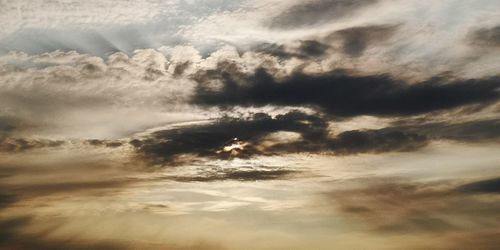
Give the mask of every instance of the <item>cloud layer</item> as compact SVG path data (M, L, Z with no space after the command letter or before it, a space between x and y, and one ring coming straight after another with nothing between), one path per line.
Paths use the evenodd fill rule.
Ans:
M500 31L500 1L429 0L249 0L43 1L0 1L0 249L258 249L418 249L497 249L500 236L498 218L500 184L498 167L500 142Z

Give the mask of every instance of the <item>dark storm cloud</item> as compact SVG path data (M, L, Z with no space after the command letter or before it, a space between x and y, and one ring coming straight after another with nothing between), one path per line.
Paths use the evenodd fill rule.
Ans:
M500 199L492 197L487 200L482 199L475 194L479 192L485 192L496 195L498 184L498 177L497 179L474 182L460 185L444 181L425 183L406 181L382 180L375 181L376 183L366 184L366 179L362 188L342 190L323 194L322 198L329 198L332 205L337 206L344 212L357 217L373 227L376 232L395 234L437 232L464 232L473 228L496 228L500 225L499 221L485 221L484 218L495 217L500 206ZM456 221L467 222L465 227Z
M223 65L217 69L198 73L195 78L198 82L196 92L192 100L194 104L205 106L218 106L223 108L273 105L282 106L306 106L316 108L333 115L348 117L363 115L390 116L406 116L453 108L473 104L488 104L499 99L500 78L496 76L488 78L450 81L442 78L435 78L414 84L410 84L387 75L375 75L361 76L353 75L341 70L315 75L308 75L301 73L295 73L284 80L278 80L264 69L258 69L252 75L234 71L234 67ZM221 83L222 87L218 89L211 88L208 83L215 81Z
M499 47L500 45L500 26L496 26L494 27L488 28L484 28L473 31L469 36L469 38L473 44L476 44L482 46L486 46Z
M303 1L305 2L293 6L272 18L269 23L269 28L282 29L287 29L300 28L323 23L344 17L351 15L357 10L377 2L376 0L315 0L311 1Z
M273 43L272 44L268 43L260 44L253 49L253 51L260 53L271 55L281 59L299 58L300 59L310 59L316 57L320 57L324 56L329 48L329 46L318 41L312 40L302 40L304 41L299 41L300 45L296 48L289 48L284 45L280 45Z
M223 159L235 157L245 158L254 155L268 155L292 153L306 153L329 152L335 154L378 153L393 151L407 151L416 150L427 145L428 139L422 135L400 131L372 130L359 130L343 132L331 139L328 135L327 122L321 116L311 115L295 111L283 115L279 115L274 118L262 113L255 114L251 119L223 118L214 123L173 129L155 132L146 139L137 139L130 142L145 159L160 162L175 163L177 158L184 155L192 155L202 157L213 157ZM275 132L294 132L300 134L300 138L296 141L286 143L278 141L270 145L262 144L266 136ZM223 148L232 145L242 145L241 149L237 146L233 149L223 150ZM232 178L232 174L224 174L224 178Z
M426 136L413 133L409 133L402 131L387 131L382 129L380 130L355 130L343 132L332 138L326 137L319 140L303 140L296 142L284 144L277 144L266 148L267 152L282 153L292 153L307 152L311 153L324 152L329 152L338 155L345 155L365 153L401 152L414 151L426 146L430 141Z
M34 149L47 148L59 147L65 143L64 141L54 140L47 140L43 139L37 140L31 140L29 139L0 137L0 152L21 152Z
M340 39L342 42L342 51L343 53L353 57L361 56L366 49L370 46L386 40L390 38L397 31L398 25L374 25L372 26L354 27L341 30L337 31L332 34L328 36L327 40L331 40Z
M185 154L191 154L210 157L226 158L233 153L238 153L239 157L243 157L257 153L258 149L254 148L253 145L258 143L260 139L273 132L286 131L300 133L305 140L320 140L326 137L326 130L327 124L320 118L313 115L309 115L299 112L291 112L286 114L277 116L273 118L266 114L262 113L257 113L250 119L222 118L214 123L161 131L153 133L150 138L142 140L134 140L130 143L137 148L142 154L165 161L173 160L177 156ZM239 141L251 143L241 152L235 152L231 151L216 153L223 148L223 147ZM266 152L259 152L265 155Z

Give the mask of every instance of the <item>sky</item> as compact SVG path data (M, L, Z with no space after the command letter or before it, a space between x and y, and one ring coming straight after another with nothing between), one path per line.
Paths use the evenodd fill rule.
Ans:
M0 2L0 249L259 249L497 249L500 242L500 4L498 0L165 0L5 0Z

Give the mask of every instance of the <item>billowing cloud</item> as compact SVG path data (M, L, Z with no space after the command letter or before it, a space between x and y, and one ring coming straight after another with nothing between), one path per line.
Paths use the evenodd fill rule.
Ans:
M186 112L187 98L195 84L185 79L175 79L174 73L179 75L175 60L171 66L165 55L155 50L138 50L131 58L123 53L115 53L104 59L74 52L56 52L33 56L15 52L1 59L3 87L0 91L0 100L3 110L0 122L2 131L16 125L16 137L30 137L35 130L38 137L55 136L86 139L95 137L118 138L126 134L140 131L149 126L162 124L166 122L189 120L194 117L202 118L199 112ZM126 119L128 126L121 126ZM184 84L178 85L182 80Z

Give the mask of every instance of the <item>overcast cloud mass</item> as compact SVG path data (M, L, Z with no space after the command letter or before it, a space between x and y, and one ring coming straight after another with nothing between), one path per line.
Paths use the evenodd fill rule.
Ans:
M500 239L500 2L495 0L194 0L96 0L90 1L21 0L0 2L0 249L408 249L498 249Z

